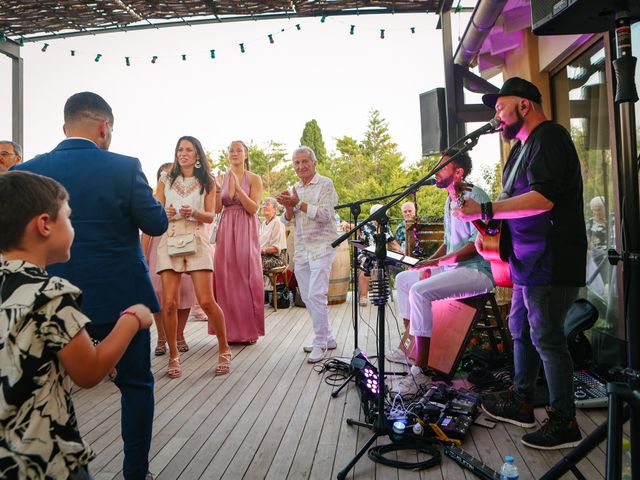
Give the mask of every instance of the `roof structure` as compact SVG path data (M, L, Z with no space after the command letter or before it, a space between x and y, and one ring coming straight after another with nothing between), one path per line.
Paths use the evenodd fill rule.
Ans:
M26 42L50 38L92 34L121 30L130 30L192 24L290 17L343 15L379 13L439 13L443 5L450 5L451 0L400 0L392 1L370 0L276 0L250 1L226 0L77 0L58 1L51 0L0 0L0 34L13 40Z

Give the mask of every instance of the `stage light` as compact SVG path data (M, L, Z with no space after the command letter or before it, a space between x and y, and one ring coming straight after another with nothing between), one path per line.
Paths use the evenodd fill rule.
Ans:
M364 353L356 348L351 363L351 369L355 376L356 385L363 403L367 403L371 402L375 404L379 392L381 387L377 368L373 366Z

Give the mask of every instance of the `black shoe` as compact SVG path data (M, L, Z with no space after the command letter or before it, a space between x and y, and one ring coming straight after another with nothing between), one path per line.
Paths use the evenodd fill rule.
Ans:
M575 417L568 420L562 418L548 408L547 407L548 418L544 422L539 430L526 434L522 437L521 442L528 447L545 450L551 450L574 447L580 443L582 436L576 421Z
M519 426L527 428L532 428L536 426L535 418L532 405L523 402L510 390L505 398L499 399L493 401L489 400L483 401L482 408L489 416L497 420L507 422Z

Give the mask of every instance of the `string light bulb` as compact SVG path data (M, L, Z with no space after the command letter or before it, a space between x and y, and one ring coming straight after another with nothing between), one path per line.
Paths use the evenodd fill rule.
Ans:
M239 45L241 53L245 53L245 48L244 43L240 43Z
M102 56L103 55L99 53L97 54L96 55L96 56L94 60L95 62L99 62Z
M298 31L301 30L301 26L300 24L296 24L295 26Z
M130 57L125 57L125 60L126 66L130 66Z
M350 25L350 34L353 35L354 35L355 29L355 25L351 24L353 25Z
M183 61L186 61L187 60L187 56L186 54L182 54L181 57Z
M410 30L412 34L415 34L415 27L410 27Z
M274 44L273 34L272 36L272 34L268 34L268 37L270 44Z
M48 47L49 47L49 44L48 43L44 43L43 47L41 49L42 52L46 52Z
M385 29L380 29L380 39L384 39L385 37Z
M211 59L215 59L215 49L211 49L210 52L210 57Z
M151 61L152 64L156 64L158 57L155 55L153 55Z
M75 56L75 50L70 50L70 54L71 56Z

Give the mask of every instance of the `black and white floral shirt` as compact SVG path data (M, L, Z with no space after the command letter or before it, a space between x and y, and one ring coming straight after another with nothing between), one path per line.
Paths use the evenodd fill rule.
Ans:
M64 279L50 276L38 266L20 260L0 261L0 479L65 479L81 465L87 465L93 457L90 447L80 436L71 397L71 380L56 356L90 320L79 309L80 290Z

